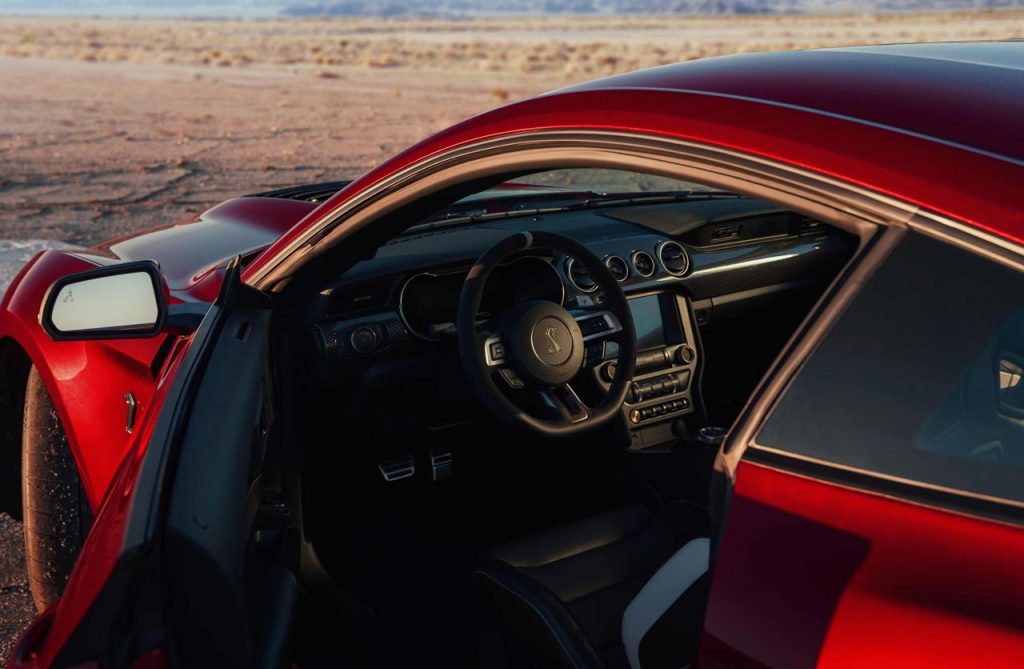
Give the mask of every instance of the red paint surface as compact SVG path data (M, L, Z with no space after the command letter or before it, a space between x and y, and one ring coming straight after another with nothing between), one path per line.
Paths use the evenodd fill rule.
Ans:
M700 667L806 668L979 666L991 668L1024 666L1024 580L1021 576L1024 536L1020 528L926 507L798 476L744 461L738 469L735 491L717 561L707 618Z
M45 613L47 629L44 634L33 638L31 626L19 644L26 656L26 663L11 666L25 669L51 666L96 599L120 558L126 526L134 495L137 476L159 414L152 410L140 424L108 490L97 512L93 526L67 584L64 595ZM177 371L187 346L184 340L170 356L170 362L161 379L154 400L157 407L164 401L168 388ZM161 666L144 664L140 666Z

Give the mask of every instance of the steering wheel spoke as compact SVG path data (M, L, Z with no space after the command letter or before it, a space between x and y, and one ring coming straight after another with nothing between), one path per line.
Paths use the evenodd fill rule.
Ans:
M590 409L579 397L569 383L550 389L543 389L538 391L538 396L542 404L555 412L559 420L572 424L584 422L590 418Z
M508 359L507 353L502 335L498 333L487 335L483 342L485 364L491 368L501 368L507 363Z
M571 312L583 335L583 343L608 338L623 331L623 328L619 318L612 312L606 309L578 311Z

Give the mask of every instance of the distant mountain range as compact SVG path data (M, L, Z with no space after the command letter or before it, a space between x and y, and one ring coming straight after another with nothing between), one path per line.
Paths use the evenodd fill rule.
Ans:
M452 17L521 14L607 14L670 13L674 14L791 13L938 10L949 9L1024 7L1024 0L1 0L0 13L17 14L74 15L235 17L305 16L431 16Z

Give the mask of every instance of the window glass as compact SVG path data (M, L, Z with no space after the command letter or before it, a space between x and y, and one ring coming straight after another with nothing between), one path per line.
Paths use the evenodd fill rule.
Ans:
M1024 502L1024 276L1010 268L913 232L904 239L837 321L791 385L757 437L760 444L822 460L920 482Z
M490 199L504 195L519 197L533 189L539 195L551 195L558 192L567 193L591 192L597 194L678 192L683 191L699 192L716 190L704 185L655 175L623 170L596 168L569 168L539 172L518 177L493 188L463 198L459 203L468 203L484 199Z

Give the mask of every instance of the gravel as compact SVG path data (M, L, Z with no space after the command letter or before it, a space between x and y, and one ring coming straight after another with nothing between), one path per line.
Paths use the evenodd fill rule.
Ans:
M30 594L25 565L25 556L22 524L5 514L0 513L0 663L5 662L22 631L37 614Z

